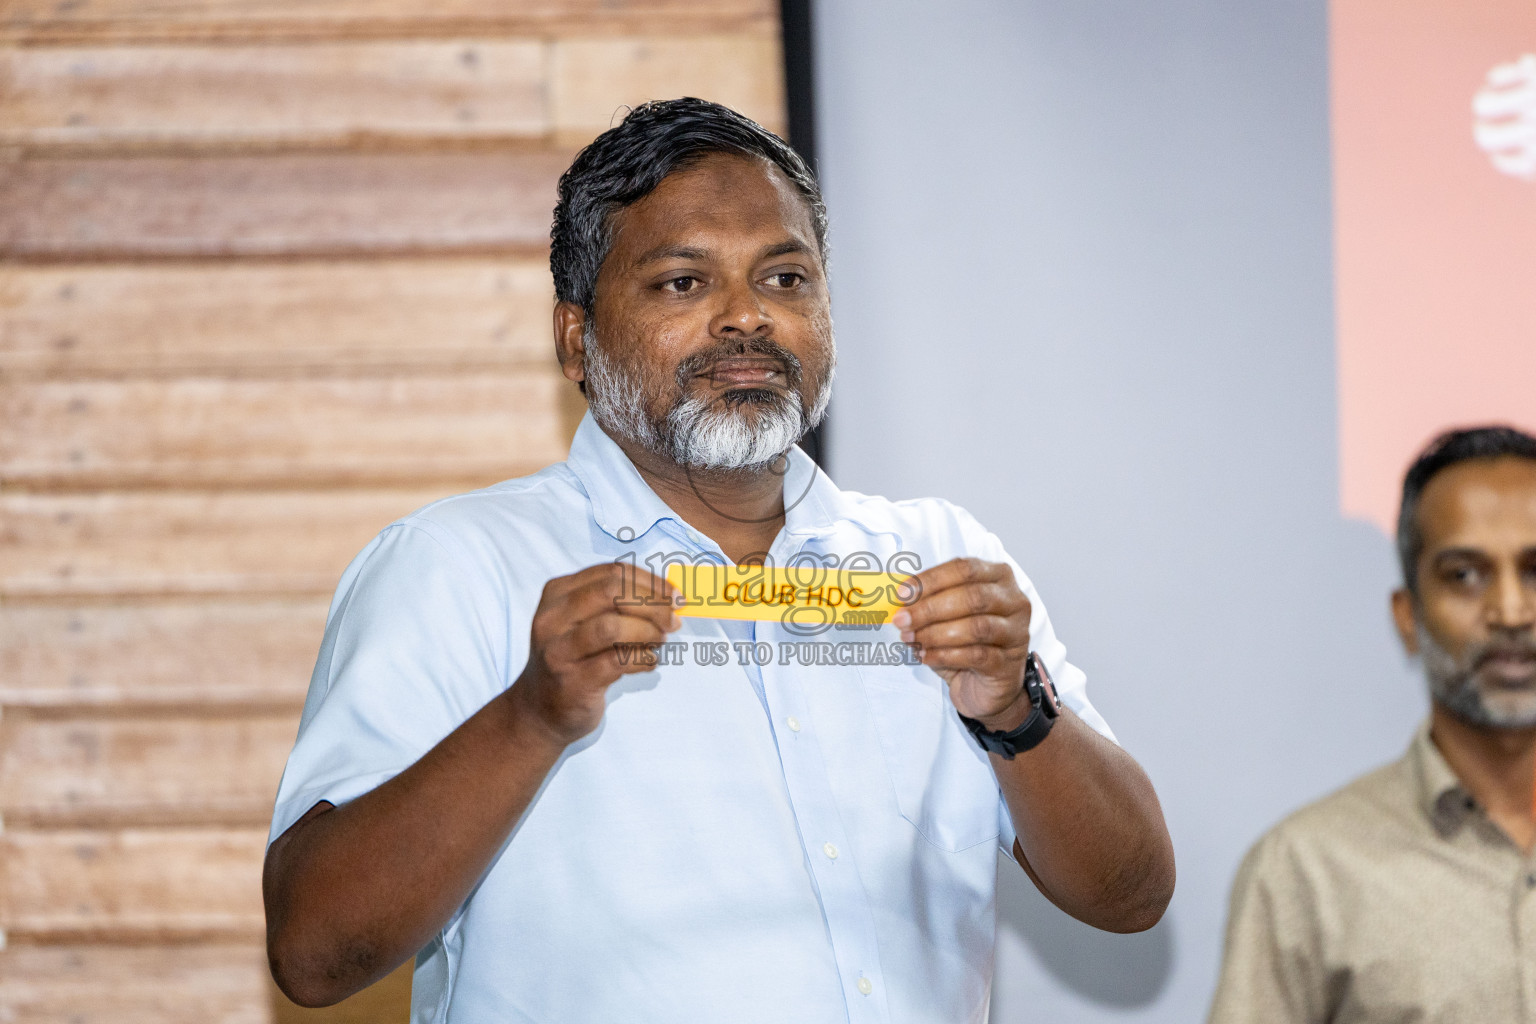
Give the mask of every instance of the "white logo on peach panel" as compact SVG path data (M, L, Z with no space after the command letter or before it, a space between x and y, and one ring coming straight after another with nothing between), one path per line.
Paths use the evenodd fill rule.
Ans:
M1526 54L1513 61L1495 66L1488 74L1484 86L1473 100L1474 123L1473 134L1478 146L1486 153L1496 169L1510 176L1536 183L1536 54Z

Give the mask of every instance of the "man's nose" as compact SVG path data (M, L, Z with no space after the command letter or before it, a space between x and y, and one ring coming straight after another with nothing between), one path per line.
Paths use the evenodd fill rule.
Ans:
M1493 586L1489 588L1487 600L1487 613L1490 625L1507 629L1521 630L1536 627L1536 590L1519 570L1498 572Z
M736 337L762 337L771 334L773 327L773 320L756 291L749 282L736 282L719 290L720 304L711 320L710 329L712 336L721 339Z

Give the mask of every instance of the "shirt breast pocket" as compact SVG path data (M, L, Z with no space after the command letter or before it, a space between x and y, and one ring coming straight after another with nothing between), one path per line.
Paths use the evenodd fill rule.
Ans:
M860 671L882 755L901 814L926 841L944 851L957 852L997 839L1000 832L1000 793L986 755L965 728L943 690L943 682L927 668L863 667Z

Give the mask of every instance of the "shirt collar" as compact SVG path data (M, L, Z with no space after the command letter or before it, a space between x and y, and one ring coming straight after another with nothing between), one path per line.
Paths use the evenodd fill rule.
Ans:
M590 501L594 520L603 531L624 542L639 538L662 520L681 521L645 482L626 454L596 423L588 411L583 415L573 438L567 465L580 481Z
M574 436L567 465L580 481L589 498L595 523L606 533L624 543L639 538L662 521L670 521L690 532L697 533L651 489L624 451L594 420L589 411L584 414ZM829 535L843 522L854 522L867 534L890 534L902 542L889 523L879 522L858 503L848 498L798 445L790 447L784 480L786 509L784 535L807 539Z
M1410 745L1408 756L1420 806L1436 830L1443 836L1448 836L1455 832L1476 809L1476 802L1460 781L1432 740L1430 733L1430 723L1426 721L1418 728Z

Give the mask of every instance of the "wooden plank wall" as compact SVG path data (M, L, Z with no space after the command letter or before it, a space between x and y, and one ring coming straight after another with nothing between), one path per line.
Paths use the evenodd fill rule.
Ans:
M623 104L687 93L722 100L783 131L777 4L756 0L0 0L0 917L0 1019L15 1024L242 1024L273 1020L404 1020L408 977L332 1011L298 1011L274 994L264 967L259 879L265 829L334 584L346 562L386 522L436 497L531 470L564 457L576 404L551 359L547 233L557 175Z

